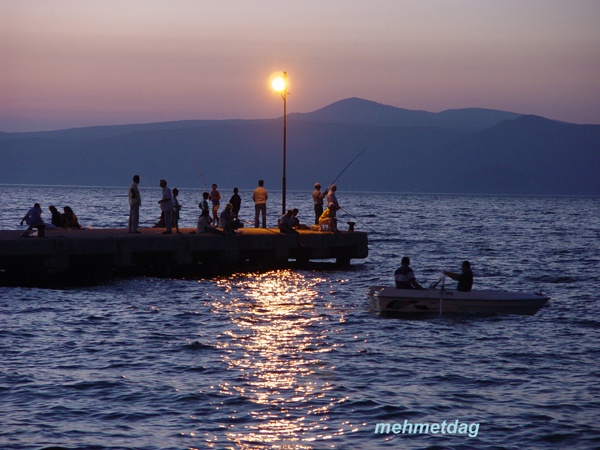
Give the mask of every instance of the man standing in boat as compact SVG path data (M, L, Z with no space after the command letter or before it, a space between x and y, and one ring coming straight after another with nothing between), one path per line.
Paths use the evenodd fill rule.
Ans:
M413 271L410 267L410 259L406 256L401 259L401 265L394 273L396 288L401 289L414 289L423 290L424 288L417 282Z
M461 272L460 274L452 272L444 271L443 270L443 274L458 282L457 291L470 292L472 288L473 282L473 275L469 261L463 261L461 265Z

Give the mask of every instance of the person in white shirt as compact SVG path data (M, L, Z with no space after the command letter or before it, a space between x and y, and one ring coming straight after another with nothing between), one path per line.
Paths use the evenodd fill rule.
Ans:
M266 205L268 197L268 193L264 187L264 181L259 179L258 183L258 187L253 191L252 198L255 204L255 228L259 228L259 215L262 215L262 228L266 228Z
M329 189L327 196L327 201L328 207L330 211L330 230L334 232L338 232L337 224L337 220L336 213L340 208L335 192L337 191L337 186L332 184Z
M167 181L164 179L160 179L160 186L162 189L162 198L158 202L161 206L161 210L163 214L166 231L162 234L171 234L172 224L172 219L173 205L172 194L171 190L167 186Z

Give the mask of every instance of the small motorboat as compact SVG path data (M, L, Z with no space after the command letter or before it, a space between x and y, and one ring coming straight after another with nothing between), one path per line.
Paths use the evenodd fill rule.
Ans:
M442 288L433 287L423 290L407 289L398 289L394 287L378 286L371 286L367 293L371 310L379 315L408 316L416 317L421 316L442 315L447 313L458 314L476 314L480 315L505 314L533 315L549 301L549 297L540 293L524 293L490 290L473 290L469 292L464 292Z

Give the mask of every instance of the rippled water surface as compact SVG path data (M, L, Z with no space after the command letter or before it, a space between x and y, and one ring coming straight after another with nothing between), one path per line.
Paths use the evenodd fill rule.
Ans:
M600 448L600 370L600 296L600 201L596 198L531 198L344 193L341 186L342 221L356 220L358 229L369 231L370 257L353 262L353 268L237 274L213 279L183 280L140 278L117 280L97 286L62 290L0 287L0 449L85 448L181 449L188 448L243 449L357 449L398 448L509 449ZM534 316L445 317L428 320L383 319L368 312L365 291L372 284L389 284L403 254L410 256L419 281L426 285L437 280L442 269L458 270L463 258L472 261L476 287L547 293L553 300ZM13 229L32 202L72 206L83 225L95 227L126 227L128 202L121 189L0 186L1 229ZM376 424L456 422L479 425L477 434L375 434ZM158 189L144 189L142 221L146 227L158 218ZM182 191L182 226L194 226L199 191ZM288 194L288 202L310 218L310 192ZM270 222L274 225L280 205L276 192L272 195ZM244 192L243 216L251 218L250 192Z

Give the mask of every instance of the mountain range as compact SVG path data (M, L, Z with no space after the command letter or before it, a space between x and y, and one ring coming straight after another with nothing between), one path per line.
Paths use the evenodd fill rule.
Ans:
M326 185L344 171L336 182L341 190L355 191L529 195L600 195L600 125L583 125L554 121L541 117L487 109L456 109L436 113L403 109L351 97L310 113L295 113L287 115L287 187L291 190L311 190L314 181ZM267 189L280 190L282 173L283 119L248 120L188 121L91 127L42 132L0 133L0 184L82 185L87 186L127 186L135 173L140 174L145 185L165 177L172 186L201 188L216 181L221 189L236 187L243 189L254 188L258 179L264 179Z

